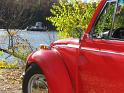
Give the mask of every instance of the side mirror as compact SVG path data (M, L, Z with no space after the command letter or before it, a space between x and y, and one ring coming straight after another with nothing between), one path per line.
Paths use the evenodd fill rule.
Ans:
M104 32L101 37L103 39L108 39L109 37L109 31L105 32Z
M108 39L108 35L104 34L103 35L101 38L104 39Z

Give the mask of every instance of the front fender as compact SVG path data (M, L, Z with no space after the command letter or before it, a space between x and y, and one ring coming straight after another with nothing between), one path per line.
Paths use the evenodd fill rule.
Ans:
M59 54L56 50L40 50L31 55L28 59L28 63L29 65L35 62L42 70L42 71L46 78L48 83L49 89L50 91L48 92L53 93L73 93L72 88L71 80L70 80L68 72L66 67L62 59Z

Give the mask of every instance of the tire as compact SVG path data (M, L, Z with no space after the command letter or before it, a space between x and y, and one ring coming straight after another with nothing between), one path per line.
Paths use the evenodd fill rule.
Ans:
M22 87L23 93L48 93L48 87L45 77L42 73L39 67L37 66L39 65L33 64L31 66L30 65L28 69L27 69L25 74L23 78L23 82Z

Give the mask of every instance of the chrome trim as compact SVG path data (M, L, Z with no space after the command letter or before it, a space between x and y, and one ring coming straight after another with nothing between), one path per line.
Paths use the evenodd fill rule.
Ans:
M91 51L96 52L106 53L111 54L124 56L124 55L123 51L122 53L111 51L107 50L109 51L105 50L101 50L93 48L83 47L81 47L81 50ZM66 45L57 45L54 47L64 47L75 48L79 48L79 45L68 44Z
M75 48L79 48L79 45L69 44L63 44L59 45L55 45L54 47L66 47Z
M110 38L112 35L112 31L114 28L114 26L115 22L114 24L115 20L115 15L117 10L118 4L118 0L116 0L116 3L113 16L112 19L112 23L111 27L112 25L109 35Z
M107 51L103 50L100 50L92 48L83 47L81 48L82 50L91 51L98 52L111 54L124 56L124 55L123 51L122 53L111 51L107 50L109 51L105 50Z
M85 50L89 51L100 52L100 50L92 48L85 47L81 47L81 50Z
M79 48L79 45L68 44L67 46L70 47L75 48Z
M123 51L122 53L110 51L99 51L103 53L107 53L111 54L124 56L124 55Z

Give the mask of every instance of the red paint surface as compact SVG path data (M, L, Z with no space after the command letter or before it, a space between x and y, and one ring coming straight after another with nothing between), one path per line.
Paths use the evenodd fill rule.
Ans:
M82 38L81 43L77 42L80 40L71 38L71 39L60 40L53 43L51 43L51 50L41 50L37 51L28 57L28 64L30 64L34 62L39 65L41 69L45 75L48 82L49 88L49 93L124 93L124 41L110 40L95 39L91 39L88 34L90 32L93 25L99 13L106 1L107 0L102 0L95 12L93 17L88 27L86 32Z

